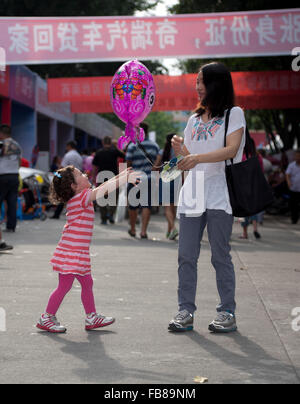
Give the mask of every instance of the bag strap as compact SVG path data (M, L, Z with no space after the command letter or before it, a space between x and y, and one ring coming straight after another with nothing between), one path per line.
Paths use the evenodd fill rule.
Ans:
M143 145L142 145L140 141L136 141L138 142L136 144L138 148L142 151L146 158L149 162L154 168L156 168L158 167L155 167L155 163L152 158L152 157L147 151ZM159 168L161 168L160 166Z
M246 140L245 145L244 152L248 161L249 157L249 156L254 157L256 154L256 150L255 143L251 137L247 125L245 129ZM228 130L229 125L229 121L231 109L229 109L226 114L225 121L225 128L224 143L224 147L226 147L227 143L226 138ZM232 158L230 163L234 164L234 162Z
M254 140L252 139L248 129L248 127L247 126L245 131L246 135L246 141L244 151L246 155L246 156L248 160L250 155L252 157L256 156L256 148Z
M224 147L226 147L227 143L227 138L226 138L228 130L229 125L229 121L231 110L232 109L228 109L228 111L226 113L225 121L225 125L224 142ZM231 164L234 164L234 162L232 158L231 160ZM225 163L226 165L226 160Z

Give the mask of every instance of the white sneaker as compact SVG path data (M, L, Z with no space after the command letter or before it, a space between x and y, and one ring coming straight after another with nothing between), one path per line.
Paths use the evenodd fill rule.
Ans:
M85 324L85 329L87 330L91 330L108 326L114 323L115 321L115 319L111 317L107 317L100 315L96 313L93 313L86 317Z
M42 314L36 326L38 328L45 331L52 333L64 333L68 330L63 326L61 326L56 317L48 314Z

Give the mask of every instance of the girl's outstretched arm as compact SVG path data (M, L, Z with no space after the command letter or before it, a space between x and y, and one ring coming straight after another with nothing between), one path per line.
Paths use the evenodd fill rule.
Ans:
M91 192L90 198L90 202L94 202L95 200L100 199L109 194L115 191L120 187L128 183L136 184L140 182L139 179L142 174L141 172L133 171L131 167L122 172L118 175L109 180L110 181L105 182Z

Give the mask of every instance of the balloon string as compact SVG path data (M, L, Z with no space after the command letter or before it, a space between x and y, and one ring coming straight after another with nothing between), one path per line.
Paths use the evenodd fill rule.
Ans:
M142 151L146 158L149 162L153 168L158 169L160 169L164 167L165 165L165 163L159 166L156 166L153 161L149 154L148 153L139 141L137 141L137 145L141 151Z

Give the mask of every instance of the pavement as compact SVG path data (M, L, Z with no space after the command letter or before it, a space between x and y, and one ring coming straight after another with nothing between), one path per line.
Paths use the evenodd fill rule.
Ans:
M183 334L168 333L167 325L177 310L177 243L165 240L166 225L163 216L155 215L148 230L152 240L135 240L127 236L127 222L105 227L96 224L91 251L95 284L94 289L98 313L116 316L117 322L109 328L88 333L84 329L84 312L81 305L79 284L75 283L58 313L58 320L69 328L65 335L53 335L39 331L34 327L40 315L44 310L50 294L57 286L57 275L51 271L49 261L60 236L64 220L31 221L20 223L16 233L5 236L7 242L15 246L14 251L0 254L0 318L2 315L2 330L0 325L0 383L24 384L33 383L62 384L114 383L152 384L156 383L189 384L198 376L207 378L209 384L300 384L300 225L292 226L287 218L267 217L261 231L263 239L256 241L250 232L250 240L240 240L241 230L239 223L235 223L232 241L232 254L237 274L238 332L230 335L217 335L209 333L207 326L215 316L215 308L218 303L214 270L210 262L210 251L206 234L204 238L199 266L199 277L195 331ZM3 330L4 312L6 316L6 326Z

